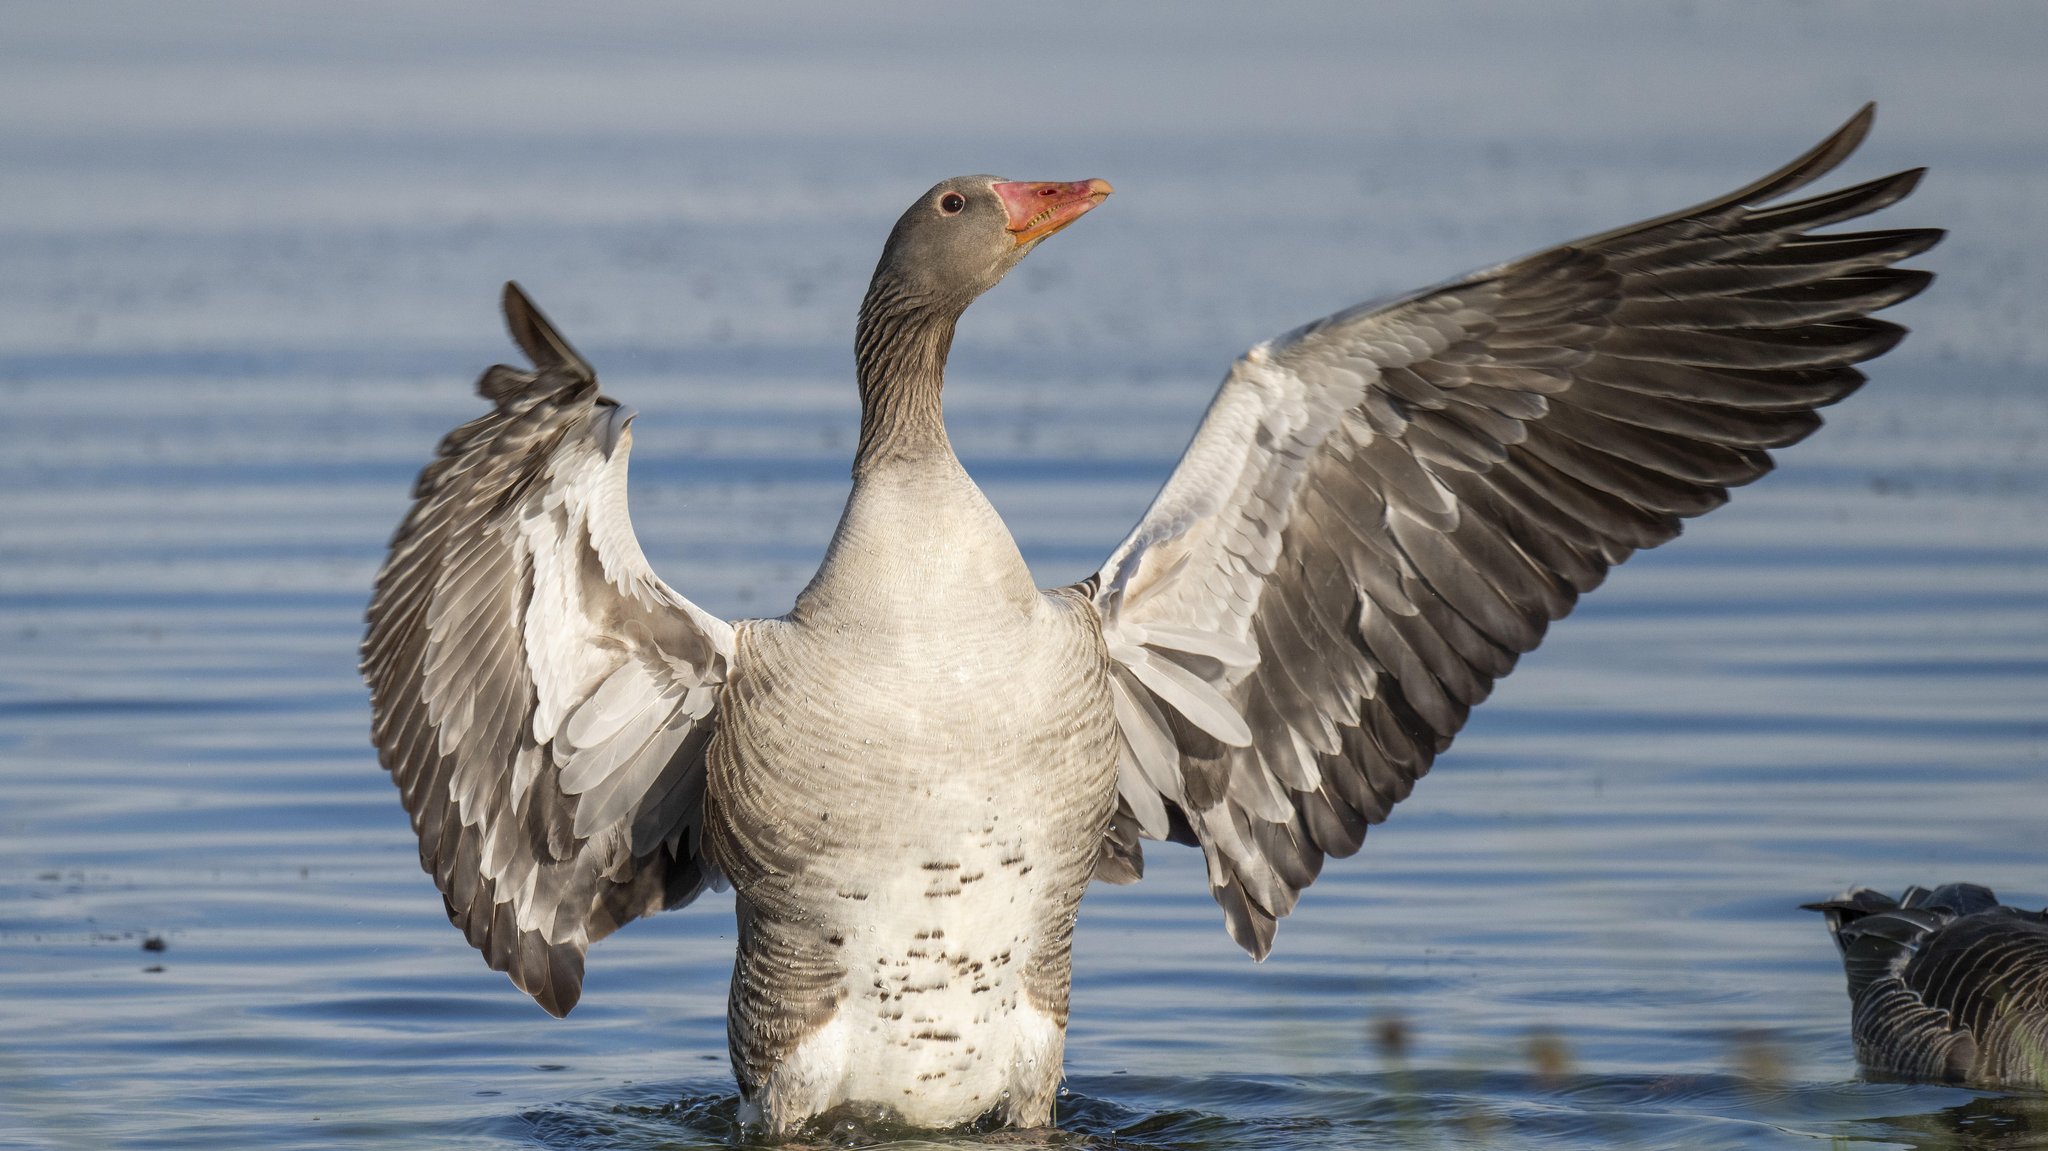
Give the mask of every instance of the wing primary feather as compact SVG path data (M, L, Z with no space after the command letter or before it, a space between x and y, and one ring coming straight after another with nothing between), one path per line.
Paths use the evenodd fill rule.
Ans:
M1870 314L1913 297L1932 280L1928 272L1894 266L1939 242L1939 230L1919 228L1813 233L1898 203L1919 185L1918 169L1787 200L1841 163L1868 133L1874 110L1868 105L1820 143L1762 178L1692 207L1584 238L1430 289L1345 309L1257 346L1231 368L1180 465L1137 527L1078 593L1094 599L1117 672L1129 760L1119 776L1125 829L1200 844L1231 936L1257 956L1327 855L1346 855L1408 794L1498 679L1619 562L1679 535L1684 519L1710 511L1773 465L1770 452L1811 434L1823 408L1865 381L1855 365L1889 351L1905 330ZM1248 653L1187 638L1207 633Z

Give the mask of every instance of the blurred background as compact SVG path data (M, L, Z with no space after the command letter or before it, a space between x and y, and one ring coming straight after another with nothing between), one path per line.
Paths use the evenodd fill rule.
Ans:
M722 1032L730 897L637 924L593 950L583 1006L556 1023L485 966L447 923L368 735L353 653L375 565L439 434L483 409L468 387L484 365L515 356L495 311L499 283L518 278L623 399L639 408L632 507L653 566L703 607L729 617L780 613L813 570L844 498L854 433L851 320L887 227L917 193L950 174L1111 179L1119 193L969 311L946 396L955 441L1048 585L1092 572L1165 478L1232 355L1316 315L1719 194L1787 161L1875 98L1877 128L1829 187L1926 164L1924 188L1875 226L1947 226L1933 290L1889 315L1915 331L1779 470L1665 549L1631 561L1530 657L1357 859L1331 864L1259 966L1229 944L1191 851L1154 848L1144 884L1092 893L1081 926L1064 1127L1080 1136L1170 1146L2048 1146L2039 1102L1858 1078L1839 963L1818 919L1794 907L1851 885L1975 880L2029 907L2048 901L2048 117L2048 12L2035 2L1040 4L79 3L0 6L0 1147L690 1146L733 1136Z

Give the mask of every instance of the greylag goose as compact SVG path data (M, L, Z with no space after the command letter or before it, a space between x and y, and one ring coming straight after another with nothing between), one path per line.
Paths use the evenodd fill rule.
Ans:
M627 518L631 413L514 284L504 292L508 326L533 368L491 367L478 384L492 410L450 432L422 474L375 586L362 653L379 747L453 921L494 967L558 1016L578 1001L586 947L634 918L688 903L711 883L735 890L739 941L728 1010L731 1061L749 1118L778 1133L843 1103L881 1109L915 1125L1046 1123L1061 1075L1075 915L1089 880L1135 881L1144 839L1200 846L1230 936L1257 958L1328 856L1349 856L1448 745L1472 708L1613 565L1672 536L1772 466L1768 450L1803 438L1904 330L1867 315L1916 294L1930 275L1891 266L1937 242L1933 229L1810 234L1894 203L1914 188L1919 170L1772 207L1849 156L1871 124L1869 107L1808 153L1762 180L1700 205L1319 320L1250 349L1232 365L1181 461L1137 526L1090 579L1040 591L1003 523L955 457L941 413L945 361L961 312L1043 241L1104 201L1110 185L951 178L917 198L891 230L858 317L855 345L861 420L849 499L821 567L784 617L726 622L701 610L651 572Z
M1870 888L1855 888L1831 900L1803 906L1823 912L1843 959L1852 1006L1852 1031L1859 1062L1874 1070L1911 1079L1981 1087L2048 1089L2048 911L2030 912L2002 905L1988 888L1970 884L1948 884L1931 890L1912 886L1896 901Z

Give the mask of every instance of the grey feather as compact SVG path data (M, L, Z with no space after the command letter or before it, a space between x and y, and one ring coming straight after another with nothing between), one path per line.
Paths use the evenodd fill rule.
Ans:
M1917 169L1796 201L1765 205L1823 176L1858 146L1873 118L1868 107L1805 155L1756 182L1700 205L1550 249L1420 293L1342 311L1253 349L1230 371L1183 462L1137 527L1090 582L1113 653L1152 625L1205 626L1258 647L1257 666L1212 670L1212 687L1248 721L1252 747L1180 746L1181 786L1127 804L1162 803L1208 852L1213 891L1234 938L1258 956L1325 854L1348 855L1449 744L1472 708L1615 563L1678 535L1683 518L1707 512L1771 468L1769 450L1798 441L1819 426L1816 410L1863 382L1853 365L1888 351L1905 331L1867 314L1917 294L1930 275L1890 266L1933 245L1942 233L1924 228L1815 235L1809 229L1861 217L1905 198L1919 181ZM1298 764L1302 744L1318 757L1313 777ZM1194 783L1220 772L1229 784Z
M2048 1089L2048 913L2002 906L1990 890L1972 884L1950 884L1932 889L1912 887L1897 901L1870 889L1857 888L1807 908L1822 911L1843 958L1852 1005L1852 1030L1859 1060L1873 1070L1909 1078L1982 1087Z
M361 666L373 694L373 738L420 835L422 863L444 894L451 919L487 960L556 1015L567 1013L580 995L583 948L635 916L693 897L704 881L693 853L701 814L704 737L711 721L682 707L689 689L716 687L732 648L731 629L686 602L651 574L634 544L621 555L599 555L593 524L623 514L623 472L630 443L617 404L599 394L593 371L518 288L507 284L504 310L514 338L536 363L533 372L496 365L477 384L494 409L450 433L414 488L415 504L396 534L369 609ZM521 762L534 776L523 791L514 784Z

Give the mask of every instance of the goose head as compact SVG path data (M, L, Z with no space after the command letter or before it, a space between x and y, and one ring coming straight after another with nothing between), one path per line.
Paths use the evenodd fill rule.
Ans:
M1102 202L1114 189L1102 179L1065 182L1010 181L984 174L944 180L916 200L894 225L876 270L873 291L886 298L956 316L980 294L992 287L1034 247Z

